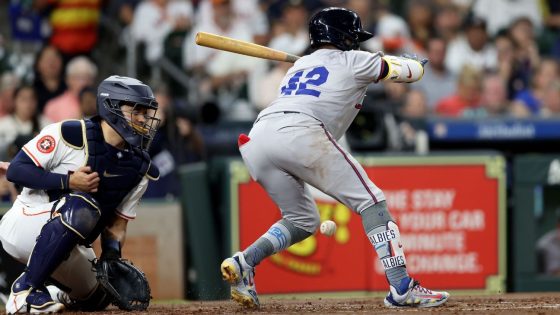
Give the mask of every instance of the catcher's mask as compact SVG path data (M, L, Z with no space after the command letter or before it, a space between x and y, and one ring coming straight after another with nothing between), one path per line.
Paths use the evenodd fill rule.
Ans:
M365 41L373 37L373 34L364 30L362 26L360 18L354 11L343 8L335 7L330 7L322 10L315 14L311 19L309 23L309 30L311 45L313 47L317 47L323 44L331 44L344 51L359 49L360 42Z
M98 115L102 118L130 145L142 150L148 150L151 143L159 126L160 121L156 116L156 112L158 108L158 104L155 99L151 88L135 78L112 76L103 81L99 86L97 94L97 105Z

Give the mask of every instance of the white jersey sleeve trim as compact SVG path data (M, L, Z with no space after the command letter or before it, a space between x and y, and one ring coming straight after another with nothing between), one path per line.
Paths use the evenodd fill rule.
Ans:
M123 218L127 220L133 220L136 216L136 208L141 198L145 192L147 188L149 180L145 177L143 177L139 184L132 190L129 193L115 210L116 214Z
M65 151L66 145L61 139L60 127L60 123L55 123L43 128L40 133L22 147L22 149L33 161L37 166L47 170L51 170L58 163Z
M24 146L23 145L22 150L34 163L37 167L43 168L43 167L36 157Z

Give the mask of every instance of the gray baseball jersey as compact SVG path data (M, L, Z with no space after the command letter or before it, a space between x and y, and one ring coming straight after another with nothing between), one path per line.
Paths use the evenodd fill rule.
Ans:
M250 140L240 146L240 151L252 177L261 184L279 207L283 216L297 226L312 233L318 225L319 217L311 194L305 183L312 185L358 213L385 198L381 190L375 186L367 176L363 168L336 140L343 135L359 111L368 84L377 81L382 67L381 55L358 51L346 51L321 49L298 60L288 72L281 85L278 98L266 109L261 112L249 135Z
M377 80L382 69L381 54L361 51L345 51L326 49L320 49L310 55L300 58L287 73L281 84L279 95L271 105L260 113L259 117L275 112L286 111L295 111L307 114L320 120L336 139L340 138L346 131L356 116L360 108L367 89L367 85Z

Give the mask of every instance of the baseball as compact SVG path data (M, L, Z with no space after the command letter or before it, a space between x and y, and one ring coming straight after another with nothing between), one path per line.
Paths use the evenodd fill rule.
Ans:
M322 222L320 226L320 231L323 235L330 236L334 235L334 234L336 231L337 227L335 222L331 220L326 220Z

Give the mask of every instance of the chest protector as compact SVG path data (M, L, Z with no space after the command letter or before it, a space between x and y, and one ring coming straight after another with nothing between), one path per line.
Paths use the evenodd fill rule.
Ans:
M100 124L92 121L86 121L86 132L88 156L87 164L95 172L99 174L100 180L98 192L91 194L99 202L102 211L113 211L132 190L137 186L148 171L150 164L150 159L147 152L119 150L104 142Z
M128 194L138 185L145 175L150 179L156 179L159 175L157 168L151 165L151 161L147 152L134 149L126 150L120 150L108 144L104 141L99 118L94 118L90 120L85 120L85 131L81 121L76 120L63 122L61 129L62 135L66 143L78 148L82 148L87 151L87 166L91 166L92 172L98 172L100 180L97 192L90 195L98 202L101 212L101 220L96 228L97 232L95 237L101 232L106 225L108 219L114 215L117 208ZM87 144L83 139L83 131L85 133Z

